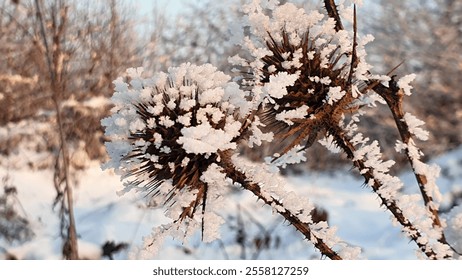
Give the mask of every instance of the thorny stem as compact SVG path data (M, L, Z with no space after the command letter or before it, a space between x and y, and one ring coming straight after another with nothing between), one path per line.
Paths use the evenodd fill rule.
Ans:
M265 196L262 192L260 186L257 184L249 181L244 173L236 169L228 154L220 153L221 161L221 167L225 169L228 177L230 178L235 182L241 184L243 188L250 191L267 205L272 206L278 206L276 211L290 223L309 240L313 241L314 246L324 255L333 260L341 260L341 257L321 239L315 236L312 232L309 224L303 222L294 214L285 208L283 204L278 200L272 197Z
M409 145L412 139L412 135L407 124L404 120L404 112L402 106L402 100L404 95L401 89L399 89L396 85L389 88L381 84L378 84L372 89L385 100L390 110L391 111L402 140L407 145ZM417 174L414 161L410 153L408 148L406 148L406 154L409 162L414 171L415 177L418 183L420 191L426 207L427 207L431 214L434 226L442 228L442 225L438 214L438 210L434 203L430 193L429 195L425 189L425 185L427 184L427 177L423 174ZM443 231L441 237L438 241L445 244L448 244ZM390 84L394 85L393 79Z
M375 171L372 167L366 167L364 160L359 159L353 161L353 165L360 170L362 175L367 183L372 182L374 184L369 184L380 199L382 204L390 211L399 223L405 228L406 228L410 238L416 243L421 251L431 259L436 259L437 256L433 249L428 247L428 244L420 242L419 240L422 236L420 232L416 228L404 215L399 207L394 200L390 200L382 196L380 192L382 185L380 181L376 179L374 175ZM356 149L340 127L331 135L333 135L338 146L347 154L348 158L353 159Z
M373 81L368 83L368 89L372 89L385 100L392 113L403 143L408 144L412 137L407 123L403 121L404 115L402 104L403 93L396 85L391 89L384 86L379 81ZM378 194L381 199L383 204L387 206L400 223L402 225L416 232L414 237L411 233L411 237L428 257L433 258L437 255L432 251L429 252L425 250L426 245L417 243L417 239L421 234L415 230L411 223L403 216L400 210L393 201L390 207L386 201L377 191L381 184L374 177L372 172L368 172L362 175L367 180L374 179L374 184L373 189ZM425 205L431 214L433 226L442 228L441 222L438 215L438 210L434 205L432 197L426 192L425 187L428 178L425 175L416 173L413 159L409 152L409 149L406 149L406 154L412 167L422 195ZM336 21L336 31L345 29L342 24L337 7L334 0L324 0L324 5L328 15ZM353 158L354 146L342 135L335 135L339 144L349 157ZM448 243L446 239L443 231L441 231L441 236L438 241L451 247ZM354 165L361 170L364 168L364 162L355 160ZM355 39L357 30L356 23L356 9L354 9L354 27ZM354 60L352 62L358 62ZM350 69L350 75L352 73ZM413 228L408 227L409 225Z
M344 29L343 24L342 24L338 10L334 0L324 0L324 5L327 12L329 16L335 20L335 29L337 32Z

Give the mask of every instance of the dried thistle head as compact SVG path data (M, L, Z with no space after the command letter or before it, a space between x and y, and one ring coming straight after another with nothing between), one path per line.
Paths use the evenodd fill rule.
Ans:
M364 86L359 86L361 82L368 79L367 74L370 67L364 61L364 45L370 38L356 42L356 30L352 33L344 30L337 30L335 21L315 11L308 13L292 4L287 4L268 10L261 6L255 6L255 1L245 7L251 34L242 45L247 54L247 58L233 57L230 61L239 67L243 73L241 83L249 88L255 101L260 107L260 111L264 121L275 134L275 136L283 139L292 137L292 141L283 152L287 152L304 141L306 147L311 145L321 131L327 133L338 125L343 116L353 110L357 101L366 90Z
M229 83L230 77L210 65L197 66L189 64L184 64L178 67L169 69L168 73L158 73L151 79L141 79L141 69L129 69L128 73L131 77L130 86L119 79L115 81L116 91L112 99L116 105L111 116L103 120L102 124L106 127L106 134L112 141L105 144L111 159L106 165L115 169L124 179L125 186L124 193L134 188L149 193L157 203L163 203L172 206L173 219L182 220L186 217L192 218L198 209L205 207L208 186L203 176L210 166L221 161L218 152L236 148L242 130L241 118L248 113L244 94L235 83Z

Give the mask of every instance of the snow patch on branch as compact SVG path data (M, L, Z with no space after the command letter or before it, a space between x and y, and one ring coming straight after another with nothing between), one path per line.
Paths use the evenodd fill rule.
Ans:
M346 93L344 90L342 90L340 86L335 86L337 87L330 87L326 97L326 101L329 105L333 105L333 104L341 99Z
M307 105L303 105L295 109L283 111L277 114L276 116L276 120L285 122L285 123L289 125L293 125L294 124L293 120L296 119L304 119L306 116L309 108Z
M269 97L278 99L283 97L283 96L287 94L287 90L286 87L289 86L293 86L295 82L299 77L299 74L290 74L286 72L280 72L275 75L270 76L270 81L263 86L263 93Z
M409 131L413 134L419 139L423 141L424 141L428 140L429 136L429 132L419 127L425 124L425 122L419 119L407 111L404 116L402 121L406 122L407 126L408 124Z
M200 154L205 154L209 155L215 153L219 150L235 149L237 144L231 141L236 135L227 133L220 129L215 129L211 127L209 123L205 123L197 126L189 127L184 127L181 131L183 136L179 137L177 142L182 145L184 149L187 153Z
M293 164L297 164L306 161L307 159L305 155L305 150L302 146L298 145L294 147L286 153L282 155L282 156L278 154L274 154L274 159L273 157L269 157L265 158L266 163L270 166L268 170L272 172L276 172L279 171L279 167L286 168L287 166L288 165Z
M204 242L211 242L220 238L221 238L220 229L225 222L225 219L219 214L224 212L222 210L225 202L224 195L223 186L230 186L232 182L227 178L223 169L214 163L210 165L199 179L208 185L207 194L207 201L206 210L203 217L204 229L202 238Z
M248 146L253 149L254 145L260 146L263 142L264 141L270 142L272 141L274 137L274 133L272 132L265 133L261 131L260 127L264 127L265 125L260 122L259 118L255 115L254 119L251 124L250 128L251 134L249 137L248 142Z
M353 160L358 160L364 163L365 169L359 171L363 174L367 172L371 172L373 176L367 183L373 187L378 188L377 193L384 199L386 204L395 203L405 218L411 222L417 230L421 237L417 240L420 244L424 244L435 252L437 258L442 258L453 255L450 247L438 241L442 234L442 229L433 225L432 215L424 205L421 195L416 194L406 195L399 192L403 186L402 181L397 177L389 174L389 169L393 165L393 161L382 161L380 149L378 141L374 141L370 144L365 144L362 140L363 144L355 151ZM441 195L436 184L436 179L439 173L439 167L435 166L429 166L419 161L420 155L420 151L413 145L412 138L409 145L399 142L397 145L397 150L406 149L408 153L415 155L415 159L413 159L413 166L417 166L414 173L425 175L427 179L425 186L425 190L429 195L433 195L437 201L441 201ZM415 236L417 232L409 228L403 227L403 232L409 236ZM438 208L436 202L431 206Z
M412 95L411 89L414 88L409 84L416 78L416 74L410 74L405 76L404 76L398 80L397 84L399 88L401 88L404 92L404 94L409 96Z
M330 134L325 137L319 140L318 142L323 146L329 150L330 152L335 154L340 152L341 150L336 143L334 137Z

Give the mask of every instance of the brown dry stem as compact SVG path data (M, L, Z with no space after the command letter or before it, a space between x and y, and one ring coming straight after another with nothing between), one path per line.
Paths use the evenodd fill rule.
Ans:
M378 84L372 89L385 100L393 116L397 128L401 137L402 142L409 146L412 139L412 135L409 129L408 124L404 121L403 98L404 95L401 89L397 87L386 87L382 84ZM426 192L425 186L427 183L427 177L423 174L417 174L414 161L410 153L408 148L406 148L405 152L409 162L414 172L415 178L418 183L421 194L425 204L431 214L433 222L433 226L441 228L442 226L438 213L438 210L433 202L433 198ZM444 244L448 244L445 237L444 232L442 232L442 236L438 241ZM393 80L390 84L394 84Z

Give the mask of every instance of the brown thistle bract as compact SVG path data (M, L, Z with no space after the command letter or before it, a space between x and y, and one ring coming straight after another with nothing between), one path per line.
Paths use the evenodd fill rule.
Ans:
M260 82L265 83L269 82L272 74L280 72L287 72L291 74L299 73L299 77L292 86L287 87L287 94L279 99L274 99L275 104L261 110L261 118L275 134L275 136L282 139L291 138L292 140L282 153L287 152L295 146L305 141L305 148L310 147L316 139L319 132L328 132L336 127L344 114L352 112L351 103L354 99L351 94L352 76L353 67L348 63L344 63L346 59L351 60L354 50L350 53L340 53L340 48L338 47L331 51L328 55L329 60L327 66L323 67L321 56L318 50L323 47L315 47L313 41L309 39L309 30L305 33L299 45L295 46L291 44L286 32L282 30L282 41L278 42L269 34L270 39L265 43L273 55L263 57L262 60L265 64ZM304 105L308 106L305 119L290 119L294 124L290 125L276 119L276 115L284 111L296 109ZM337 102L330 104L326 101L330 87L339 87L346 92L345 96ZM283 62L293 59L295 50L302 50L301 67L287 69L282 66ZM331 84L327 85L313 79L313 77L329 78ZM288 59L284 59L283 54L289 53ZM307 53L312 53L313 57L309 58ZM270 67L277 70L270 73ZM351 73L347 76L348 71L347 66Z

